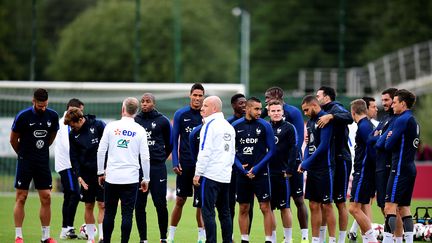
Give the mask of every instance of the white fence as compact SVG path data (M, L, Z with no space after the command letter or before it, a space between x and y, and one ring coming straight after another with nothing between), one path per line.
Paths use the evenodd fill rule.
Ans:
M386 88L391 87L396 87L408 81L417 80L432 75L432 40L425 42L416 44L412 46L404 48L384 56L362 67L347 68L342 72L344 83L338 83L339 73L337 68L325 68L305 69L299 70L299 78L298 82L299 92L304 93L310 90L316 90L323 85L328 85L339 90L339 88L346 91L345 95L350 96L361 96L365 94L373 94ZM338 85L343 85L343 87L338 87Z

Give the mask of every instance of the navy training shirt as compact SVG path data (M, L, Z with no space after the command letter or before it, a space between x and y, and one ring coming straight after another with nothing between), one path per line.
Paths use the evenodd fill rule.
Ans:
M304 160L301 167L307 170L312 170L316 172L324 171L334 167L334 150L333 127L333 123L328 124L322 128L318 128L317 122L320 116L328 114L322 110L316 116L308 121L306 126L309 139L304 152Z
M189 136L190 149L192 156L196 163L198 154L199 149L200 137L200 132L203 125L204 124L201 124L193 129Z
M250 120L248 120L243 117L239 119L232 124L236 133L236 150L235 163L240 173L245 174L253 167L252 173L255 175L267 172L269 160L273 155L275 151L275 144L273 132L270 124L262 118ZM242 168L244 164L248 164L248 167Z
M298 138L296 130L294 126L290 123L282 120L277 122L270 122L274 133L276 150L274 155L271 159L269 166L271 174L282 174L287 173L292 174L297 172L296 161L296 157L298 153L297 148L297 142Z
M371 121L366 117L358 121L358 128L356 132L355 142L356 142L355 148L354 169L354 173L360 174L362 179L364 176L364 174L375 174L375 150L370 142L368 138L373 131L373 125Z
M78 131L71 130L69 134L70 154L70 158L72 166L78 178L83 174L90 175L97 175L97 152L100 140L103 134L104 129L106 124L102 120L97 120L94 115L84 115L86 120L82 126Z
M386 151L385 148L385 143L386 137L382 135L385 134L393 123L396 117L394 114L390 113L382 119L378 125L374 130L369 137L370 141L371 139L371 144L375 145L376 153L376 167L375 165L376 172L381 172L386 170L386 168L390 169L391 165L392 158L391 151ZM380 135L374 136L375 131L379 131Z
M139 124L146 130L147 136L147 140L149 149L150 157L150 164L160 163L164 163L169 156L172 151L172 145L171 136L172 128L169 119L165 116L156 110L154 110L147 112L140 112L134 117L135 121Z
M189 105L180 109L175 112L174 117L172 137L173 146L172 155L172 159L173 167L178 167L179 163L183 166L187 166L192 167L196 165L196 159L194 159L190 151L189 136L195 126L202 124L202 117L200 114L200 110L193 110Z
M396 118L391 128L388 129L392 131L392 135L386 140L385 145L385 149L392 152L392 165L391 170L396 172L398 176L400 173L411 175L416 175L415 158L419 143L420 131L419 125L413 115L411 110L406 110Z
M19 134L19 140L18 157L26 160L32 162L32 161L43 162L49 161L49 143L51 135L59 130L59 118L57 112L49 108L48 108L41 114L35 112L34 107L29 107L19 112L15 118L12 127L12 131Z

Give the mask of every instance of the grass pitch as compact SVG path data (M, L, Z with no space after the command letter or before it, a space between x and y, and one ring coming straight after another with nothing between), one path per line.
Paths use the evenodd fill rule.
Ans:
M40 242L41 231L39 217L39 199L37 193L31 193L28 198L26 205L26 214L23 227L24 240L31 243ZM0 242L13 242L15 234L13 218L13 210L15 197L14 193L0 194L0 226ZM196 242L197 236L197 230L195 216L195 210L192 206L192 202L189 198L183 210L183 214L176 233L175 243L185 243ZM59 243L74 242L78 243L86 241L80 240L60 240L58 239L61 228L61 216L62 194L55 193L52 197L52 207L51 236L59 241ZM159 242L159 236L156 213L155 209L152 202L148 202L147 218L148 226L148 241L151 243ZM251 233L251 242L264 242L263 217L255 202L254 217ZM293 202L291 202L293 217L293 242L299 242L301 236L296 215L296 208ZM114 229L112 242L120 242L120 225L121 213L119 208L116 218L116 224ZM84 209L83 202L79 204L74 226L78 229L84 222ZM412 212L413 214L416 206L432 206L432 200L415 200L412 204ZM279 210L274 212L278 222L277 234L279 243L283 238L283 230L281 226ZM378 208L374 204L373 209L374 223L383 223L383 218ZM139 242L139 235L135 223L134 221L130 242ZM239 229L237 220L234 221L234 231L236 243L240 241ZM171 212L174 202L169 200L168 207L168 211ZM220 227L218 227L218 240L221 241L221 236ZM350 219L349 228L352 221L351 215ZM309 237L311 237L311 232L309 229Z

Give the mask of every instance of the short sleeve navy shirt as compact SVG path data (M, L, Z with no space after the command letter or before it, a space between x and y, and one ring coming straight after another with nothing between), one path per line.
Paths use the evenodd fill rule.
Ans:
M49 160L49 141L52 133L56 133L59 128L59 117L56 111L47 108L46 111L40 114L36 113L33 107L29 107L19 112L16 116L12 126L12 131L20 134L19 139L19 149L18 154L19 158L30 161L45 162Z

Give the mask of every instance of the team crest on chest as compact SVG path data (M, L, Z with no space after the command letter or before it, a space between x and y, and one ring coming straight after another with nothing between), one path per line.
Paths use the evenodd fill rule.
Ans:
M154 128L155 130L156 125L157 124L153 121L151 124L153 130Z
M51 121L47 121L47 126L50 127L51 127Z
M277 134L280 134L282 130L281 128L278 128L276 131Z
M95 129L93 128L95 127L92 127L89 129L92 134L94 134Z
M259 135L261 134L261 129L257 128L256 130L256 134Z

